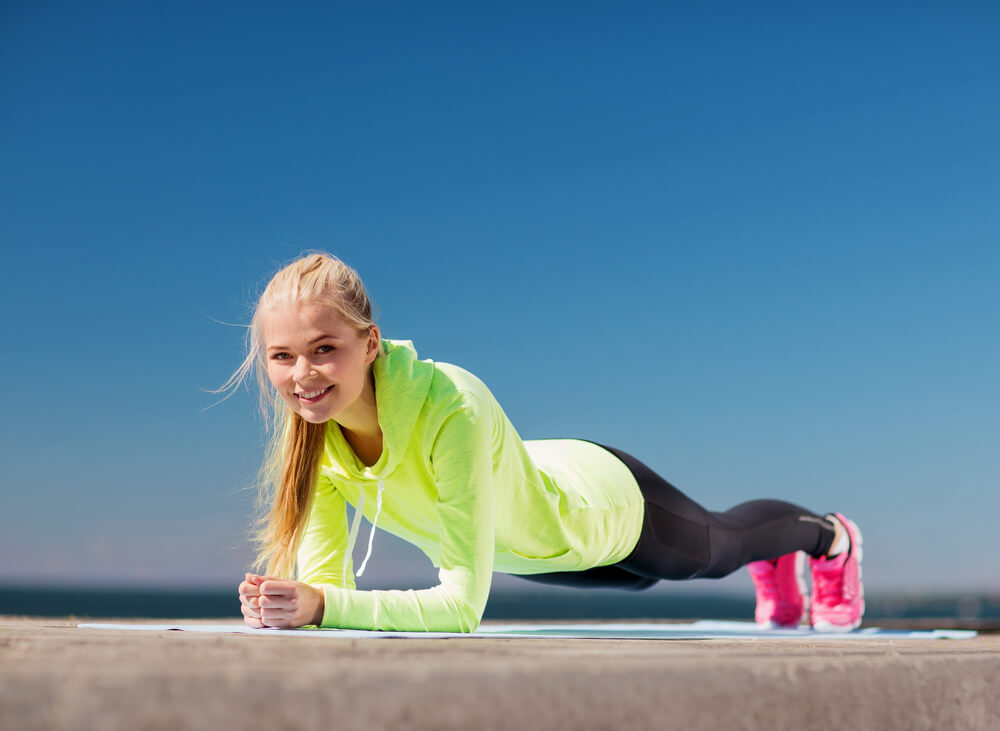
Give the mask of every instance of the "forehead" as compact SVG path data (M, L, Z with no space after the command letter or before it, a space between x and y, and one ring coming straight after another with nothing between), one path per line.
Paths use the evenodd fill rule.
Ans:
M314 303L281 303L261 310L259 317L261 335L265 345L293 343L300 340L309 341L321 335L344 337L352 333L353 329L335 308Z

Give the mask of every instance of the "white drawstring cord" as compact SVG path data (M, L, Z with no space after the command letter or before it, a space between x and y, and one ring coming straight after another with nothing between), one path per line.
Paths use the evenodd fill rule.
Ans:
M347 545L343 558L342 581L342 588L346 588L346 579L348 572L348 564L353 552L353 550L360 527L360 522L363 512L364 492L361 490L354 514L349 533Z
M380 478L378 483L378 487L376 501L376 510L369 536L368 544L366 554L359 569L356 574L357 578L362 576L372 552L374 533L382 505L382 497L384 486L384 481ZM361 501L359 499L359 510Z

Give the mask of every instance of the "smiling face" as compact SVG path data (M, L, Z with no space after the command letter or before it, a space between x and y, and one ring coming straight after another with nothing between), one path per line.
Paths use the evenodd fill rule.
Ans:
M362 410L374 407L374 390L369 378L370 366L377 355L379 339L377 326L361 332L347 323L335 308L315 303L282 303L261 311L259 320L261 340L266 361L268 378L288 407L311 423L323 423L332 419L342 424L363 419Z

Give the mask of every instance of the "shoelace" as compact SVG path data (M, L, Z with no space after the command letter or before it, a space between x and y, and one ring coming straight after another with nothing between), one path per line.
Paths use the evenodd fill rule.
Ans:
M840 566L822 566L817 570L813 570L813 592L823 603L827 603L831 600L840 601L843 593L843 567L842 562Z
M756 573L752 574L756 584L761 594L767 599L772 600L776 600L778 596L778 592L777 581L775 580L776 574L776 561L768 561L771 565L771 570L767 572Z

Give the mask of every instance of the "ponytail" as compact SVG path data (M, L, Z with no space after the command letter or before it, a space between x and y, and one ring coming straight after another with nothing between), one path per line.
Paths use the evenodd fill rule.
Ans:
M281 452L275 455L278 459L267 459L262 470L260 499L271 507L261 506L267 513L259 522L257 537L258 549L255 566L265 569L267 575L291 578L295 571L295 554L309 510L317 469L325 443L326 424L309 423L293 412L287 410L281 438L272 440L272 446ZM280 474L265 474L273 469Z
M255 569L266 568L266 574L290 578L294 575L296 554L310 507L318 466L323 453L327 425L309 423L290 410L272 387L267 377L260 328L260 312L279 303L313 303L331 307L361 333L374 326L372 306L359 275L335 256L323 253L312 253L297 259L274 275L259 299L247 337L247 354L239 368L219 390L232 392L254 371L260 390L262 412L271 417L266 457L260 470L255 538L257 545Z

